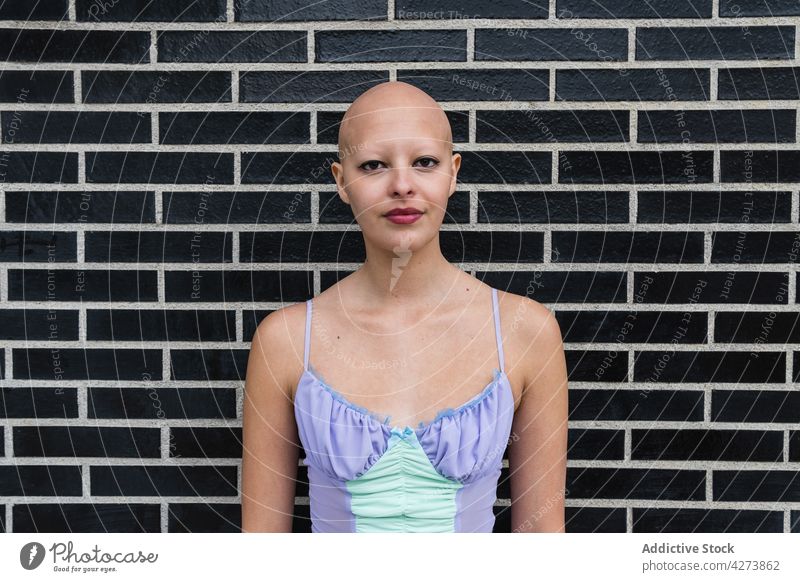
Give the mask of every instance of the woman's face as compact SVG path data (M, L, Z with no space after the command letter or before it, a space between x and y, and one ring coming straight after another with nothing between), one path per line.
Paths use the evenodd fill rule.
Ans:
M399 246L407 250L417 250L437 236L445 215L448 200L456 188L456 178L461 159L460 154L451 154L450 127L442 128L441 116L429 109L392 108L370 113L353 118L349 127L347 143L340 143L340 161L331 165L341 200L350 205L365 238L381 247L395 252ZM387 212L400 207L404 208L413 207L423 213L417 220L409 223L397 223L386 217Z

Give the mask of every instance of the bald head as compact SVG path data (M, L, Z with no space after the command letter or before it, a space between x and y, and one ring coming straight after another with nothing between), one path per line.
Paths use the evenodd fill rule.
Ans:
M452 154L452 131L448 118L440 106L431 96L411 84L400 81L389 81L374 86L362 93L350 106L345 113L339 127L338 144L340 161L369 139L371 129L382 120L390 118L409 120L409 126L413 120L418 122L420 127L424 127L428 136L446 143Z

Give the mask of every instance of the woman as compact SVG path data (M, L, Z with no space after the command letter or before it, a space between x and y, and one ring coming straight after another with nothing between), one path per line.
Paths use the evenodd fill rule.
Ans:
M449 197L455 192L461 156L452 152L452 132L445 113L429 95L409 84L389 81L366 90L347 110L339 129L339 160L331 166L341 200L350 205L364 237L367 259L359 269L311 300L275 311L262 321L253 337L246 378L243 424L242 531L291 532L300 445L306 453L313 532L424 531L431 532L492 531L494 516L492 510L504 452L508 446L512 527L515 532L563 532L567 428L567 374L559 326L550 310L526 297L497 291L449 263L440 252L439 233Z

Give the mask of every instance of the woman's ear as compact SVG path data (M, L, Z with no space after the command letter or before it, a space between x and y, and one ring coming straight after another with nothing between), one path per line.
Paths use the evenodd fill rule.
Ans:
M457 175L460 168L461 161L462 157L461 157L460 153L453 153L452 158L452 177L450 185L450 193L448 197L452 196L455 191L457 187Z
M343 170L343 166L338 162L333 162L331 165L331 171L336 182L337 186L337 191L341 199L344 203L349 205L349 197L345 189L344 185Z

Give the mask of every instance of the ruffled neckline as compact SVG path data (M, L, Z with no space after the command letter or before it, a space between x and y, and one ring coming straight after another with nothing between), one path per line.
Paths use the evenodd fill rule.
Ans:
M454 408L445 408L439 411L431 421L420 421L416 429L408 425L401 427L394 427L389 425L390 415L380 415L352 402L322 379L311 364L304 371L302 376L307 376L313 380L313 384L320 388L334 400L368 422L379 425L386 434L395 432L408 434L411 430L419 436L440 423L446 418L457 416L485 401L487 397L494 393L498 385L503 384L508 385L508 378L505 372L494 367L493 378L478 394L462 404ZM304 384L301 377L298 388ZM384 416L383 421L379 419Z

